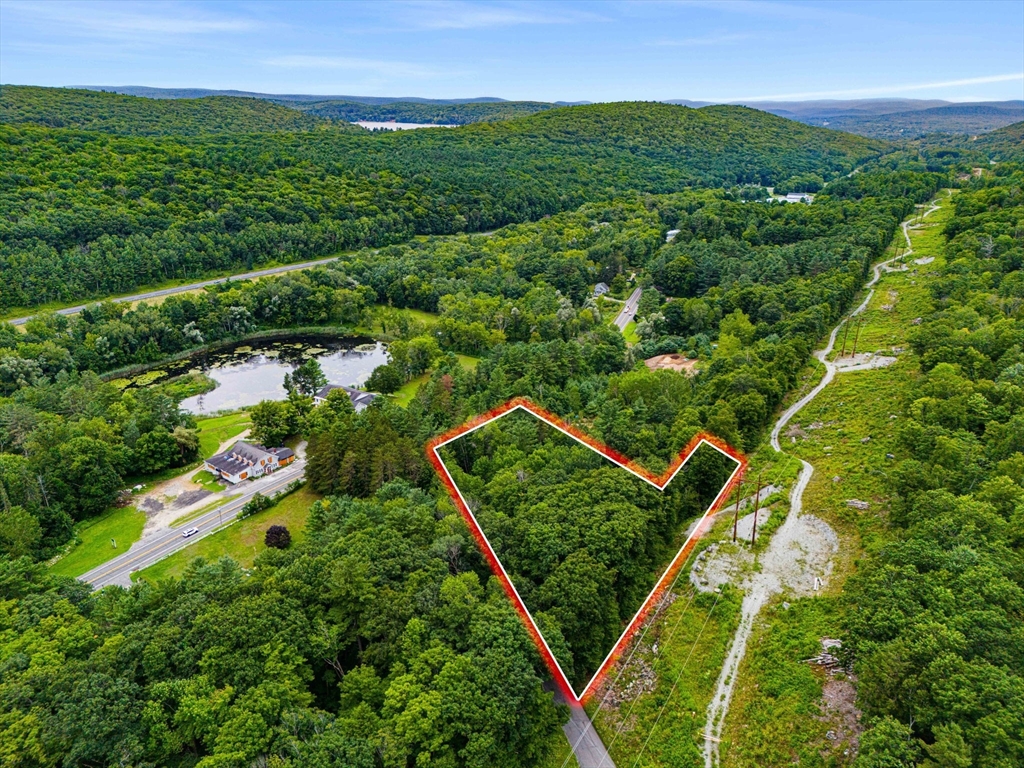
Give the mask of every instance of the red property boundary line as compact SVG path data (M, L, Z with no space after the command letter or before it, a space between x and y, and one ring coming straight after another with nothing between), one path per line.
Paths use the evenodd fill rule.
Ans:
M566 700L584 704L601 683L676 577L696 543L710 525L711 516L739 483L747 467L746 457L715 436L702 432L697 434L661 475L655 475L643 467L525 398L515 398L429 441L426 447L427 456L457 508L467 523L474 538L523 622ZM706 444L738 463L721 490L708 508L582 692L577 695L547 643L464 498L439 454L442 447L516 410L523 410L598 453L659 490L664 490L701 444Z

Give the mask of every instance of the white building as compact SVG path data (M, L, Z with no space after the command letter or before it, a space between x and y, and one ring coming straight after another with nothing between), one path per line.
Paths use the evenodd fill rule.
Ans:
M205 460L205 469L214 475L235 484L247 479L258 477L291 463L294 459L294 453L290 448L282 447L268 449L263 446L239 441L226 451L215 455Z
M347 393L357 413L363 410L378 397L378 393L368 392L345 386L332 384L327 384L318 391L314 396L314 406L318 406L325 402L330 392L334 390L342 390Z

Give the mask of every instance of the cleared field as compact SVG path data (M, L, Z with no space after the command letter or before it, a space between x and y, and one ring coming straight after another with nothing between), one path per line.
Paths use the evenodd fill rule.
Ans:
M200 540L171 556L134 574L133 580L145 579L153 584L165 579L180 577L195 558L200 557L212 562L225 556L231 557L244 567L250 567L258 554L265 549L264 534L271 525L282 525L287 527L292 536L293 543L301 542L304 537L304 530L310 505L321 496L305 486L266 510L236 523Z
M98 517L79 523L75 529L75 533L80 542L51 566L50 571L57 575L76 577L116 556L125 552L140 538L146 519L145 514L132 507L124 507L111 510Z
M208 457L214 454L222 443L240 434L251 426L248 413L244 410L232 413L204 418L196 419L200 443L200 449L202 457Z
M815 469L803 497L804 512L823 518L837 532L842 542L828 589L820 596L785 601L780 597L767 606L756 622L738 678L721 745L722 768L778 767L792 765L849 766L853 760L850 738L860 731L852 681L833 677L802 661L820 653L822 637L842 637L842 605L838 598L846 576L854 570L858 557L887 543L884 521L889 507L886 454L895 451L895 436L907 393L918 374L918 363L906 343L914 319L933 311L929 290L932 272L941 268L944 241L940 232L953 206L942 197L943 209L925 218L925 228L909 230L914 251L905 271L884 273L863 316L857 353L908 347L889 368L842 373L795 417L780 439L784 450L811 463ZM866 502L869 508L861 511L846 504L850 499ZM815 384L821 377L820 364L810 379ZM925 266L914 263L917 258L935 258ZM846 349L852 351L853 328ZM894 246L884 258L896 256Z

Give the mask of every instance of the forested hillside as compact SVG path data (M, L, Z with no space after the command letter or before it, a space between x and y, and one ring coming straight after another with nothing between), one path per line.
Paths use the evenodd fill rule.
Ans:
M4 491L0 567L0 743L4 759L74 767L116 764L247 768L257 761L276 766L347 768L420 766L531 768L546 758L563 713L544 690L545 668L424 459L426 440L515 395L526 395L656 471L701 428L744 448L756 446L819 336L838 319L905 216L946 180L941 174L858 173L808 206L752 202L722 190L694 190L662 195L628 195L502 229L490 236L460 235L360 251L327 268L171 297L158 306L101 305L73 317L43 315L21 331L0 327L0 486ZM122 488L127 464L152 456L154 468L181 460L191 425L166 398L100 383L93 374L272 327L312 325L352 328L373 320L393 338L389 363L373 374L390 385L424 377L407 408L385 398L358 414L341 391L317 409L303 396L253 412L254 433L296 433L307 439L309 486L326 497L310 511L307 539L284 551L267 550L246 573L231 561L195 564L183 580L91 595L83 585L51 577L31 561L49 557L70 534L69 521L91 517ZM633 270L647 275L642 344L630 349L588 290L596 278L610 276L618 291ZM648 370L637 358L661 351L684 351L702 361L698 377ZM618 616L590 628L587 615L561 606L560 621L607 633ZM428 309L440 315L430 329L396 313L402 306ZM458 363L455 351L482 357L474 371ZM595 567L584 587L600 586L602 574ZM559 491L539 477L537 494ZM664 243L667 229L681 230L672 244Z
M215 97L196 99L157 100L89 90L0 85L0 123L13 124L25 123L56 128L70 128L130 136L152 136L271 132L309 130L327 125L323 121L262 99Z
M855 114L831 116L826 120L817 120L812 124L825 125L833 129L886 140L914 139L930 133L947 133L961 135L974 135L986 133L1021 120L1024 116L1024 106L999 106L979 104L948 105L921 110L874 115Z
M633 191L664 193L702 185L774 184L796 176L828 180L886 149L885 144L796 123L736 106L696 110L660 104L624 103L552 110L509 122L478 124L450 130L351 135L334 131L195 137L118 137L103 133L22 125L0 125L0 268L6 278L0 286L0 309L107 295L171 279L197 278L213 270L243 269L273 261L293 261L354 248L404 242L414 235L479 231L576 208L584 202Z
M1024 120L1005 127L979 138L973 143L975 147L984 151L997 160L1007 161L1024 162Z
M512 119L544 110L556 108L554 104L544 102L514 101L484 102L453 104L406 102L391 102L384 104L371 104L349 101L282 102L284 105L318 117L341 121L390 121L447 125L461 125L477 122L492 122Z

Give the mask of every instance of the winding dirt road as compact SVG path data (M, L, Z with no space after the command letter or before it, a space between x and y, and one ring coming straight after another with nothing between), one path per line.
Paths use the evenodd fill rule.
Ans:
M820 536L819 530L823 522L810 516L802 516L802 497L815 470L810 463L801 460L801 469L790 495L790 508L786 518L759 559L761 568L746 581L740 621L717 681L715 692L707 711L704 748L705 768L715 768L719 763L719 745L739 670L756 617L771 597L787 589L798 594L807 594L806 579L814 575L792 568L806 552L809 540ZM874 293L874 287L880 279L884 268L895 261L896 257L874 264L872 278L863 286L869 290L862 303L841 320L831 332L826 346L813 354L825 366L826 372L822 379L812 390L782 413L772 430L770 438L771 446L776 452L783 453L779 440L780 433L787 423L828 385L839 371L834 363L828 360L839 331L846 322L865 311ZM934 200L928 210L900 224L908 249L900 258L904 259L913 253L908 228L940 208Z

